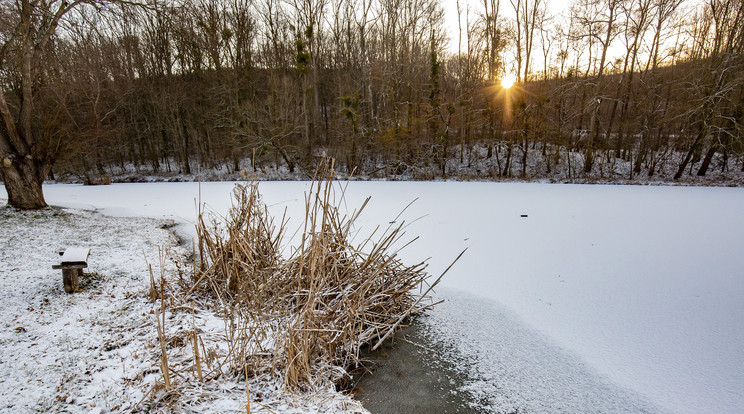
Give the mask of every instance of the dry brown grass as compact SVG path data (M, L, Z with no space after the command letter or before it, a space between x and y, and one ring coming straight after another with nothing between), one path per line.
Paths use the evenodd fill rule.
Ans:
M206 294L214 299L225 318L230 352L226 362L232 371L249 376L263 374L279 376L288 389L310 390L315 386L348 378L347 369L358 365L360 348L378 343L410 316L430 306L431 302L423 299L428 291L421 293L428 286L424 263L405 265L397 257L405 222L372 233L378 237L368 239L355 246L350 242L355 221L363 211L369 199L354 213L345 216L339 209L343 199L343 189L336 184L332 161L321 163L305 200L305 214L298 245L287 258L282 256L282 244L287 222L284 217L276 223L262 202L256 182L235 186L233 207L225 218L200 214L197 226L200 261L188 294Z

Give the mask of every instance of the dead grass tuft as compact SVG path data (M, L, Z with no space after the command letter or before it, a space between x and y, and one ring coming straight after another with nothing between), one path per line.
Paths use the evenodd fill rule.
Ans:
M344 189L337 184L332 161L324 161L319 167L305 201L305 215L298 245L287 258L282 255L282 242L286 232L286 218L275 221L261 200L256 182L235 186L234 204L226 218L201 212L197 223L199 262L188 295L210 295L224 315L230 353L226 361L233 373L251 376L268 374L279 376L287 389L308 390L331 381L335 383L347 377L347 369L358 365L361 346L378 344L410 316L430 306L431 302L421 293L427 285L426 264L405 265L396 257L405 222L382 231L378 228L369 239L355 246L350 242L355 222L366 206L369 199L354 213L345 216L339 209L344 197Z

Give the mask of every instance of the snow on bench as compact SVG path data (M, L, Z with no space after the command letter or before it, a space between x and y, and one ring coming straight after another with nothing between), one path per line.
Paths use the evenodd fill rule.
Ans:
M78 277L82 275L83 271L82 269L88 267L88 263L87 263L90 253L90 249L78 247L70 247L59 253L61 255L60 264L51 266L54 269L62 269L64 289L66 293L73 293L77 291L79 287L79 282Z

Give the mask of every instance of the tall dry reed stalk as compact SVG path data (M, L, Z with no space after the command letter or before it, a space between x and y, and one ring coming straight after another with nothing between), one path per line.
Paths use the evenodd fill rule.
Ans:
M150 296L155 302L159 297L160 301L160 307L159 312L155 314L157 322L157 326L158 336L161 354L160 357L160 367L166 390L171 391L170 367L169 369L165 330L166 314L165 291L165 276L164 271L165 255L162 249L159 249L160 273L160 286L156 284L152 266L148 265L150 276L151 287L150 292Z

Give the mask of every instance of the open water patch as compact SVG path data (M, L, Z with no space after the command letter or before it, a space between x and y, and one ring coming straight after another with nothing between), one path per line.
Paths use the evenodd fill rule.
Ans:
M372 414L395 413L403 414L414 413L482 413L482 407L474 397L464 389L468 381L467 373L444 357L455 351L443 352L442 348L444 344L432 339L418 318L413 325L405 328L396 333L392 340L388 340L375 351L367 350L363 356L368 365L356 371L354 395Z

